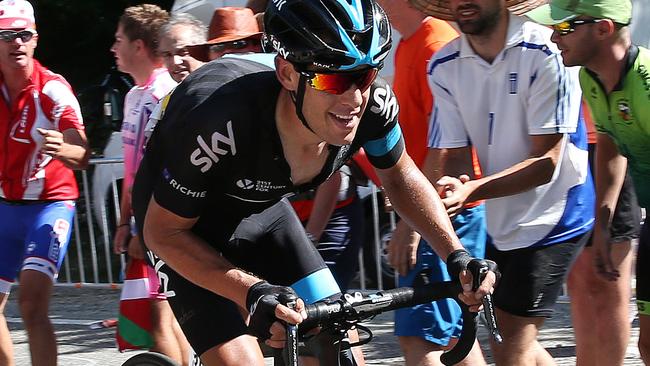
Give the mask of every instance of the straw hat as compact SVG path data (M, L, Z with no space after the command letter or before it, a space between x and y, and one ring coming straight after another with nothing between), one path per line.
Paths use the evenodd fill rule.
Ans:
M454 17L449 6L449 0L408 0L411 5L425 14L444 20L453 21ZM543 4L547 3L547 0L506 0L506 5L511 12L517 15L521 15Z

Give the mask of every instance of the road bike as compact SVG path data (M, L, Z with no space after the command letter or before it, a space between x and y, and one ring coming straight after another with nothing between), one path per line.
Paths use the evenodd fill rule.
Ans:
M306 331L319 327L321 331L327 331L334 335L334 339L339 351L369 343L373 339L372 331L361 323L385 312L448 298L455 299L462 309L463 327L458 341L454 347L440 356L444 365L454 365L463 360L471 350L476 338L478 313L470 312L468 307L457 298L462 292L462 287L458 281L445 281L447 282L426 283L412 287L402 287L384 291L358 292L345 293L339 299L319 301L305 306L307 317L300 325L286 325L287 343L285 348L276 352L274 358L274 365L298 366L298 343L308 337L303 331L298 332L299 328ZM162 355L154 353L143 353L130 358L121 366L177 366L177 364ZM487 295L483 300L487 329L497 344L502 341L497 325L491 295ZM488 271L488 267L486 261L472 261L468 269L474 274L475 279L473 286L475 290ZM348 341L347 332L352 329L357 329L366 336L353 344ZM356 366L354 360L339 360L339 366ZM292 306L294 299L281 299L282 303Z

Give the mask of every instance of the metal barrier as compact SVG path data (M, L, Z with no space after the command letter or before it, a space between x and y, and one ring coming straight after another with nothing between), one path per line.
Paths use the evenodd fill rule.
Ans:
M82 170L79 174L78 181L81 195L77 202L78 211L74 218L74 229L66 257L63 263L63 277L60 273L58 285L64 285L87 286L92 285L115 286L122 281L121 275L125 265L124 255L114 255L112 251L112 237L113 227L109 227L108 211L105 200L94 202L91 198L91 186L88 176L90 170ZM110 193L113 197L115 218L115 222L119 221L119 194L116 177L112 176L110 180ZM122 164L123 159L107 158L97 158L89 160L89 165L94 168L108 164ZM96 204L100 214L98 224L92 211ZM98 237L101 237L102 247L98 248ZM86 267L89 262L92 268Z
M89 172L108 164L121 164L124 160L120 158L94 158L89 161L90 168L79 172L79 178L80 197L77 203L77 213L74 218L74 229L62 270L57 285L72 286L96 286L117 287L122 281L125 264L125 255L116 256L112 250L112 234L114 230L108 217L113 212L114 223L119 222L120 208L118 179L111 168L109 191L113 204L110 211L105 198L96 203L91 197L92 183L88 176ZM384 289L382 270L382 254L384 250L380 234L380 204L378 200L378 189L370 182L370 196L372 212L373 243L363 243L374 247L375 274L366 274L363 249L359 253L359 285L362 289L366 289L366 281L373 277L377 289ZM394 228L394 216L391 212L391 222Z

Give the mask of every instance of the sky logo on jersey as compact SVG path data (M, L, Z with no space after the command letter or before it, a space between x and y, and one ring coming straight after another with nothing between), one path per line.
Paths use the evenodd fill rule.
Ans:
M384 87L378 87L374 90L373 95L373 99L374 103L371 107L370 110L375 113L379 114L386 117L387 121L392 121L397 115L399 111L399 106L397 102L397 99L388 86Z
M201 172L205 173L212 167L213 163L219 163L219 156L223 156L229 153L236 156L236 149L234 136L232 128L232 121L230 121L226 124L228 136L226 136L217 131L213 133L210 140L210 145L205 141L201 135L197 136L197 141L200 147L193 151L190 157L190 160L193 165L201 167ZM220 147L220 143L224 145L225 149Z

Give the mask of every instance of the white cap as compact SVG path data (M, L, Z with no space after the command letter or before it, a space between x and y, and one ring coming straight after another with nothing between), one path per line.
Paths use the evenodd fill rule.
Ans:
M28 1L22 0L2 0L0 3L0 29L36 29L33 6Z

